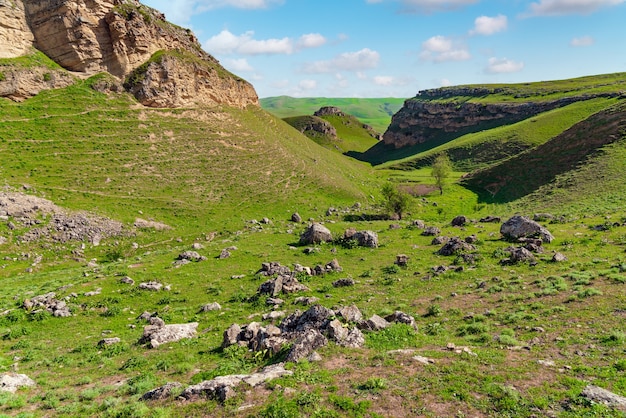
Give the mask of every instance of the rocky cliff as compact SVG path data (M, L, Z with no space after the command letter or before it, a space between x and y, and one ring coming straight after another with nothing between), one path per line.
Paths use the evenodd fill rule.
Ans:
M5 40L15 46L0 46L0 53L5 57L17 57L27 52L34 46L65 69L83 76L88 76L101 72L107 72L123 80L143 65L158 51L181 51L187 56L193 56L201 65L176 67L176 62L169 60L166 67L140 80L149 83L143 90L155 92L154 86L161 84L175 85L178 79L184 87L180 89L166 89L161 93L163 98L158 100L146 94L138 96L140 100L151 106L180 106L194 103L211 104L219 103L242 107L251 104L258 104L258 98L252 86L244 80L233 76L226 83L224 76L218 84L212 72L199 71L199 67L215 69L215 74L225 72L216 59L204 52L192 32L167 22L163 14L134 0L0 0L0 40ZM134 91L142 91L133 83ZM171 78L157 80L159 76ZM165 98L169 94L175 94L170 98Z
M538 114L582 100L587 100L601 95L583 95L561 98L555 100L499 102L489 103L474 102L467 100L476 97L483 97L489 94L497 94L502 92L483 89L460 88L453 88L429 90L421 92L414 98L407 100L404 105L392 118L391 124L383 136L384 143L397 149L404 147L435 141L439 144L466 134L518 122Z

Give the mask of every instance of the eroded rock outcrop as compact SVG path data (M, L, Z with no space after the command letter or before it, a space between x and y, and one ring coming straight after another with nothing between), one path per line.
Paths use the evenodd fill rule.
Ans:
M251 105L258 105L258 98L254 89L248 82L231 74L222 67L216 59L202 49L195 35L190 30L168 23L163 14L134 0L62 0L46 1L24 0L0 0L0 57L13 58L28 53L34 46L63 68L83 76L106 72L127 81L127 87L143 105L154 107L177 107L201 104L222 104L241 108ZM35 66L27 71L15 66L5 70L0 78L0 96L20 100L34 95L45 88L64 87L73 81L72 76L64 71Z

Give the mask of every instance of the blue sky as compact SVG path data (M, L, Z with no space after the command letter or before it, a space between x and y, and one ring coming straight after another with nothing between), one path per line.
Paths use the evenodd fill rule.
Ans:
M217 58L228 70L252 82L260 97L286 95L297 97L412 97L420 90L449 85L540 81L616 72L626 72L626 0L259 0L142 0L145 4L164 12L168 20L193 30L205 50Z

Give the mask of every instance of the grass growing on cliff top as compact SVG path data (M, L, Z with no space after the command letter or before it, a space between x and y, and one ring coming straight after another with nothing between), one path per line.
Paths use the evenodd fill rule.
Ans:
M0 67L7 66L14 66L23 68L44 67L55 70L62 70L63 68L40 51L32 48L31 52L22 56L14 58L0 58Z
M418 154L381 164L381 168L411 169L431 165L434 156L445 151L458 168L465 171L469 171L486 166L515 155L524 150L540 145L593 114L616 103L618 99L599 98L575 103L564 107L552 110L513 124L462 136L449 142ZM408 146L406 151L410 152Z
M433 98L417 96L409 100L430 100L459 103L467 102L484 103L549 101L586 94L586 95L612 93L622 93L626 84L626 73L614 73L608 74L589 76L569 79L511 84L480 84L445 87L429 90L433 94ZM462 96L464 88L478 90L477 94L473 96Z

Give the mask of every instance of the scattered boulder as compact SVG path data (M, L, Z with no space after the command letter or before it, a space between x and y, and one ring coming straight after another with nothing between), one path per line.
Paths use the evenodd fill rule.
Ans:
M30 311L35 311L42 308L56 317L68 317L72 315L65 301L56 299L56 295L53 291L49 293L24 300L23 304L23 308Z
M385 329L391 324L383 318L377 315L373 315L369 320L358 322L357 326L361 329L372 331L379 331Z
M202 306L200 310L202 312L218 311L222 309L221 305L219 303L215 302L211 303L209 303Z
M344 240L353 240L357 242L358 246L372 248L378 248L378 236L376 232L367 230L365 231L357 231L353 228L347 229L344 234Z
M162 325L161 324L153 325L148 325L144 327L144 332L142 337L140 340L140 344L147 343L152 348L156 348L160 345L165 343L174 342L196 336L198 324L196 321L191 323Z
M412 227L420 229L424 229L425 228L425 224L423 220L413 220L411 224Z
M205 261L207 260L207 257L203 256L201 256L198 252L189 250L191 251L186 251L182 253L178 256L177 260L186 260L194 262Z
M456 216L451 222L452 227L453 226L462 227L469 223L469 219L466 216L462 215L458 215L460 216Z
M551 260L553 262L562 262L567 260L567 257L563 254L559 252L556 252L553 256Z
M143 282L139 284L139 288L144 290L155 291L159 291L164 288L163 284L159 282L155 281L151 281L149 282Z
M310 354L319 348L326 345L328 341L320 331L314 328L310 328L299 335L294 341L291 348L287 354L286 361L291 362L298 362L299 360L307 358Z
M318 223L314 223L308 227L300 237L300 245L307 245L318 244L324 242L333 242L332 233L324 226Z
M356 285L354 279L350 278L344 278L337 280L332 283L333 287L348 287Z
M0 374L0 391L15 393L19 389L23 387L31 387L36 385L35 381L34 381L26 375L22 374L18 374L13 372L8 372Z
M105 338L99 341L97 345L101 348L117 344L121 342L121 339L118 337L113 337L111 338Z
M220 253L218 257L220 259L225 259L230 257L231 256L231 252L226 249L223 249Z
M594 385L589 385L582 391L581 396L582 396L593 402L596 402L607 406L610 408L621 411L626 412L626 397L621 396L607 390Z
M414 317L408 314L401 311L395 311L393 314L387 315L384 319L389 322L401 323L405 324L410 325L413 329L418 330L418 326L417 325Z
M502 261L502 264L515 264L528 261L529 262L534 262L535 258L533 254L529 250L524 247L510 247L505 250L510 253L510 257Z
M131 285L134 285L135 281L131 278L127 276L120 278L120 283Z
M340 308L337 312L337 315L343 318L347 322L356 323L362 320L363 316L361 312L357 306L353 304L349 306Z
M245 383L253 387L259 386L261 384L279 377L292 375L293 372L284 368L284 364L280 363L265 367L259 372L247 375L237 375L219 376L211 380L202 382L196 385L189 386L181 393L180 397L188 401L196 400L201 398L216 399L223 402L235 395L234 388L240 384Z
M555 217L555 216L549 213L535 213L533 216L533 220L537 222L546 222L551 221L556 218Z
M437 254L445 256L457 255L464 252L474 251L476 248L475 246L466 242L458 237L453 237L441 247Z
M552 234L547 229L536 222L520 215L516 215L511 218L501 225L500 232L506 240L517 241L521 238L540 238L545 243L550 243L554 238Z
M319 302L319 298L315 297L298 297L296 298L295 298L293 303L295 304L307 306L313 305Z
M425 227L421 235L426 236L437 236L441 235L441 230L437 227L429 226L431 227Z
M489 215L480 219L479 222L484 223L497 223L501 222L501 217Z
M167 399L171 397L174 390L178 390L184 386L180 383L176 382L169 382L164 385L158 388L149 391L142 396L139 400L146 401L152 401L163 400Z
M290 220L295 223L300 223L302 222L302 218L299 214L299 213L296 212L292 214Z
M442 245L448 242L450 238L445 236L438 236L432 239L434 240L431 241L431 245Z
M393 263L401 267L406 267L408 264L409 257L407 255L403 254L400 254L396 256L396 261Z

